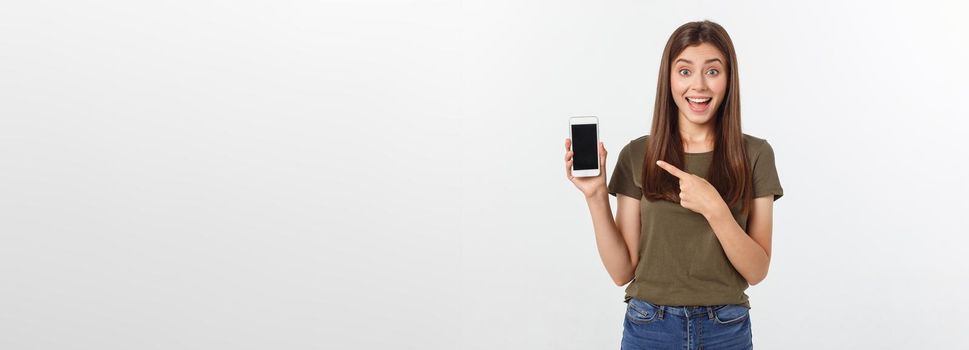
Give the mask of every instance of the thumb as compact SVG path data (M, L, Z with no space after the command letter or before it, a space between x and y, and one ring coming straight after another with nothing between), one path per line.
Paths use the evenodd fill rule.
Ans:
M606 168L607 150L606 150L603 142L599 142L599 150L600 158L599 156L600 164L600 171L601 175L604 175L605 173Z

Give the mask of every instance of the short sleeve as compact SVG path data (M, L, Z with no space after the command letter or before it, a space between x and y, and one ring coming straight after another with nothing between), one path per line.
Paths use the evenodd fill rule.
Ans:
M765 140L762 144L757 157L754 162L753 171L753 186L754 198L760 197L773 194L775 202L783 196L783 189L780 183L775 163L775 159L773 150L769 143Z
M640 187L636 185L633 168L633 160L630 154L630 144L628 144L620 151L615 169L612 174L611 178L607 187L608 193L617 196L617 192L623 194L635 199L642 199L642 191Z

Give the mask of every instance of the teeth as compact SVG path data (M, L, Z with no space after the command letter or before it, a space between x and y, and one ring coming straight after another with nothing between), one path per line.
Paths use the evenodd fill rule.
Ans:
M703 103L707 102L712 98L688 98L689 101L696 103Z

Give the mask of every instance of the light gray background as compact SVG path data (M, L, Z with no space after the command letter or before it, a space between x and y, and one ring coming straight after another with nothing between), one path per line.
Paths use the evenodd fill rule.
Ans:
M730 32L739 55L744 131L772 142L785 195L775 206L772 267L766 281L749 289L754 342L761 349L947 348L964 341L969 250L966 239L969 69L967 9L956 2L875 3L835 1L782 5L775 2L469 1L171 1L136 4L124 1L26 1L0 3L0 349L618 349L624 308L623 289L612 284L597 255L590 217L580 193L564 178L563 144L570 115L598 115L612 170L617 153L628 140L648 133L660 55L670 33L683 22L711 18Z

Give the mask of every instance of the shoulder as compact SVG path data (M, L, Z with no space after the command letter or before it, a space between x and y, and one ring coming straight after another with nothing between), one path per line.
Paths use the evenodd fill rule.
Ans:
M774 153L766 139L743 133L743 138L748 155L751 160L755 159L761 154L767 152ZM622 148L621 153L630 157L635 162L637 159L640 163L645 155L649 134L634 138L630 141Z
M638 160L641 162L645 154L646 147L647 143L647 139L649 135L644 135L633 139L626 144L621 151L621 153L626 155L632 159L633 161Z
M749 158L752 160L757 158L761 154L765 152L772 152L771 146L766 139L758 137L744 133L743 137Z
M648 133L647 135L643 135L634 139L629 142L629 144L638 144L645 145L648 137L649 137Z
M642 188L641 178L642 174L642 170L647 144L647 139L648 135L644 135L635 138L625 144L619 155L617 167L621 167L636 186Z
M766 140L762 138L751 135L744 133L743 134L743 138L748 147L752 146L754 147L758 147L763 144L766 143Z

